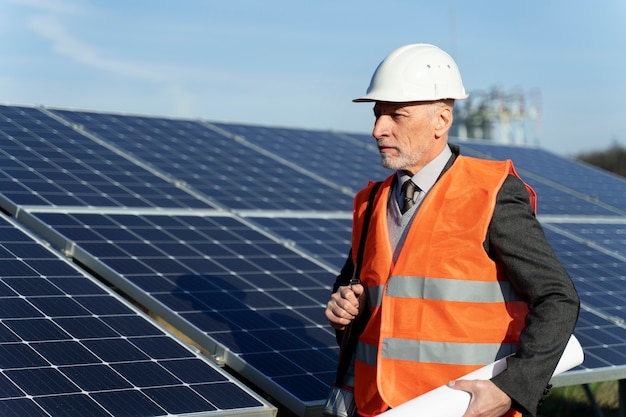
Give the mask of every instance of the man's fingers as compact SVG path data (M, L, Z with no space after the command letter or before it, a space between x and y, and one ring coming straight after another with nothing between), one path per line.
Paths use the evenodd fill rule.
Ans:
M351 290L357 298L363 293L364 289L363 285L359 284L354 284L348 287L348 288L352 289Z
M359 311L359 304L358 297L364 290L362 285L358 284L351 286L342 286L333 294L331 296L326 308L325 315L327 319L333 327L339 330L347 325L355 318Z
M469 393L469 388L465 380L450 380L447 385L451 388L453 388L459 390L468 391Z
M469 393L471 396L470 404L463 417L498 417L504 415L511 407L512 402L509 396L501 390L490 380L464 380L463 379L448 382L448 386L454 389L461 390Z

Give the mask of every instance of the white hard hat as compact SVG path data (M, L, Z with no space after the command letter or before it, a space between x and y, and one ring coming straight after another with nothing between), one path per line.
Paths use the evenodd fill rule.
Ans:
M433 45L420 43L403 46L391 52L379 65L373 75L365 96L352 100L356 102L370 102L374 101L397 102L430 101L444 99L464 99L468 97L464 88L459 70L454 60L446 52Z

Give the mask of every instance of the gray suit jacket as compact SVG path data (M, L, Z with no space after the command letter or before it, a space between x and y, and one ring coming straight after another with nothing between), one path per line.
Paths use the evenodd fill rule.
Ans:
M507 370L491 379L495 384L511 397L515 409L532 416L536 415L538 406L544 395L550 378L573 330L578 317L579 299L571 279L559 261L545 237L543 230L530 205L528 193L523 182L513 175L509 175L498 193L494 212L483 246L490 257L506 275L520 296L528 303L529 311L526 320L526 326L521 335L518 351L508 362ZM350 255L336 280L333 291L341 285L346 285L352 275L353 265ZM453 154L442 174L453 164L459 152L459 147L450 144Z

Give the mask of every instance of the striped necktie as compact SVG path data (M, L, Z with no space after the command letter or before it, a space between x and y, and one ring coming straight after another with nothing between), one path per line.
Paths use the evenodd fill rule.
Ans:
M409 180L405 181L403 185L402 184L402 189L404 196L403 206L401 210L402 214L406 213L415 203L414 200L414 196L415 192L419 190L419 188L413 181L409 179Z

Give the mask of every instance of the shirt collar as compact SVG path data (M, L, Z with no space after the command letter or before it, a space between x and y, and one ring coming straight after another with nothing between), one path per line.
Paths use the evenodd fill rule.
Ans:
M411 179L423 192L427 193L433 186L441 174L452 154L449 146L445 146L441 153L415 174L412 177L404 171L400 170L396 173L398 181L398 185L397 189L399 190L401 186L407 179Z

